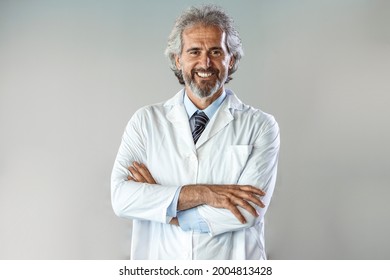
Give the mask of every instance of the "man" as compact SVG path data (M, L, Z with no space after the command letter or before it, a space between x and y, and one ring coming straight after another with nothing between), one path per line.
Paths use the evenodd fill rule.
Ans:
M170 60L172 69L184 88L172 98L164 103L145 107L136 112L126 127L112 173L112 202L114 211L118 216L133 220L131 259L265 259L264 238L264 216L272 195L275 185L279 145L279 128L272 116L242 103L233 92L224 87L236 70L243 53L240 39L231 18L218 7L203 6L199 8L191 8L178 18L170 36L166 53Z

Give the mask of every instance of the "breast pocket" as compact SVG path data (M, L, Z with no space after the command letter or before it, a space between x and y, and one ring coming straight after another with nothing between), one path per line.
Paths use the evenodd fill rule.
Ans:
M224 165L225 165L227 175L229 179L230 183L235 184L237 183L239 179L241 174L245 167L254 145L232 145L227 148L225 152L225 156L226 160Z

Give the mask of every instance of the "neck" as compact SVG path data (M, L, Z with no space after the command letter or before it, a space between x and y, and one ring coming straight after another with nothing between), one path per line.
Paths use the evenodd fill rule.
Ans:
M221 96L222 92L224 91L224 87L222 87L216 92L212 95L207 97L202 98L194 94L189 87L186 86L185 89L186 92L188 97L198 109L203 110L205 109L217 99L217 98Z

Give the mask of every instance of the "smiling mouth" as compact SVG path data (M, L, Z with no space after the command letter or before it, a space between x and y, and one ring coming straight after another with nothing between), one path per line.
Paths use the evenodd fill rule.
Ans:
M207 78L213 75L213 73L209 72L196 72L197 75L202 78Z
M203 79L207 80L211 77L217 76L218 78L218 70L210 67L211 68L204 69L206 68L196 68L191 71L192 77L194 80L195 75L201 79Z

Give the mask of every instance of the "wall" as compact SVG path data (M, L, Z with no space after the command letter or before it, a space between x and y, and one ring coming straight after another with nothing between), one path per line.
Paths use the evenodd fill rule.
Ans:
M112 166L124 127L135 110L142 106L167 99L180 89L163 54L169 32L177 15L188 6L204 1L21 1L0 1L0 259L125 259L129 257L131 223L115 217L110 206L109 180ZM243 101L274 115L280 124L282 141L277 187L267 218L266 240L269 257L275 259L390 259L390 243L385 241L390 234L389 203L390 132L388 106L390 99L390 36L389 1L362 0L326 1L264 1L213 1L224 7L234 18L243 40L245 56L229 87L235 91Z

